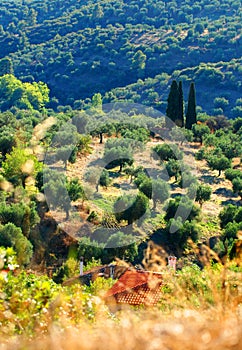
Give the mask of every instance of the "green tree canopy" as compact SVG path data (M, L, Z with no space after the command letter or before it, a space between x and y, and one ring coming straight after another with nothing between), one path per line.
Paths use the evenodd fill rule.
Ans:
M207 158L207 163L209 167L213 170L218 170L219 172L218 176L220 176L222 171L227 169L231 167L231 160L226 157L223 155L209 155Z
M124 220L128 222L128 225L132 225L136 220L142 219L142 217L146 214L149 207L149 201L147 197L142 193L138 193L137 196L129 195L125 195L118 198L114 204L114 209L115 215L118 221Z
M0 110L4 111L14 106L15 106L21 109L40 110L49 102L49 89L45 83L41 82L36 82L30 83L26 82L24 83L11 74L6 74L0 77Z
M35 178L37 174L42 168L42 164L38 162L37 158L33 154L29 154L28 150L23 149L19 148L13 147L11 153L6 155L6 160L2 164L2 172L4 176L7 180L11 182L15 185L22 185L24 188L26 184L26 179L30 177Z
M0 246L6 247L11 247L16 251L18 263L21 265L25 265L29 264L31 258L33 253L33 247L29 240L24 236L20 228L15 226L13 223L8 223L4 225L0 225Z

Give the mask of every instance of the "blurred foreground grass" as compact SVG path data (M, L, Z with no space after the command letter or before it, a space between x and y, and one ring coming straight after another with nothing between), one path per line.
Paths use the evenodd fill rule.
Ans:
M7 350L14 349L18 350L81 349L88 350L101 349L125 349L132 350L147 349L152 350L165 349L170 350L189 349L241 349L242 339L242 272L240 264L230 263L226 266L219 263L207 265L202 271L195 265L187 266L177 273L168 270L164 271L162 288L163 296L157 307L149 309L141 308L125 308L113 314L103 302L102 296L114 281L99 278L89 287L77 285L66 287L55 284L45 276L23 273L10 277L8 281L1 280L0 325L1 341L0 350Z

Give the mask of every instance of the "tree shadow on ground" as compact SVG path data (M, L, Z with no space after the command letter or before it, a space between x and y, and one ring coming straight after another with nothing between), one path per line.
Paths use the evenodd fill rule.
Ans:
M230 204L237 206L242 206L242 201L238 199L238 200L229 199L229 200L222 201L221 204L222 206L226 206Z
M214 192L214 194L224 196L222 197L232 198L236 198L237 196L233 191L224 187L221 187L217 189Z
M214 184L221 184L224 180L224 179L211 175L202 175L200 178L203 182L211 185Z

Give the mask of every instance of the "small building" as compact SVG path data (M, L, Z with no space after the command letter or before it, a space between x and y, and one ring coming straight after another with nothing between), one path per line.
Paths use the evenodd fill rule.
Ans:
M135 306L138 305L148 306L152 306L156 305L162 296L161 288L162 282L162 274L154 272L139 270L131 269L127 269L121 276L118 280L107 292L104 297L105 303L111 307L115 307L129 305Z
M80 268L80 275L74 277L69 279L64 282L63 281L63 285L70 285L76 283L80 283L83 285L87 285L89 286L91 282L95 281L97 277L100 277L118 279L128 268L129 267L115 264L110 264L108 265L103 265L94 267L91 269L87 271L83 272L83 267Z

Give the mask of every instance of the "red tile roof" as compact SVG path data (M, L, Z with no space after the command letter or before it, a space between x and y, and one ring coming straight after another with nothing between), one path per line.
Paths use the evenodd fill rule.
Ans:
M119 304L142 305L154 305L158 302L161 297L161 292L160 287L162 283L162 278L161 274L145 271L127 270L106 294L104 298L110 300Z

